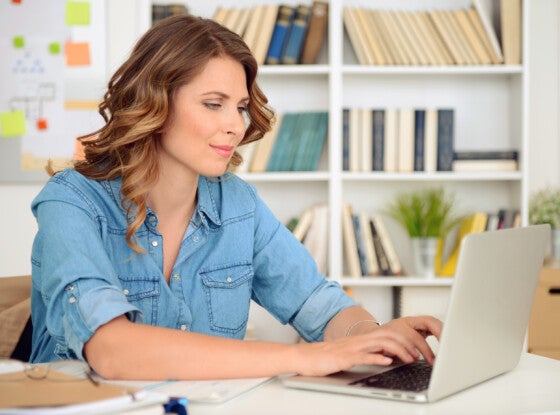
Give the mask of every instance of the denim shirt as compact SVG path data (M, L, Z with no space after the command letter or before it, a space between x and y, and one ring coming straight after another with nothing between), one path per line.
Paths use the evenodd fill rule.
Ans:
M266 309L283 324L291 324L306 341L322 340L326 325L337 312L355 304L336 283L329 281L319 274L314 260L305 248L271 212L258 196L254 187L233 175L218 179L199 178L197 206L183 240L168 285L163 276L163 239L157 229L158 216L148 208L147 218L136 234L139 243L146 253L136 255L126 243L127 221L121 203L121 180L99 181L88 179L72 169L67 169L51 178L32 203L32 211L37 219L39 228L32 248L32 320L34 328L31 362L41 362L67 358L83 359L82 348L98 327L123 314L134 322L212 335L242 339L246 329L251 299Z

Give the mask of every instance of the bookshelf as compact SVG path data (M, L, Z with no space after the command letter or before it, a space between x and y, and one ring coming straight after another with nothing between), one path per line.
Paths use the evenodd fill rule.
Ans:
M239 175L256 186L262 196L281 221L286 222L314 204L327 203L329 207L329 277L352 289L359 301L370 308L384 320L390 318L393 287L450 287L453 280L449 278L425 280L411 276L403 278L348 278L343 247L341 215L343 201L349 202L355 211L364 211L371 215L383 210L390 200L399 192L426 186L443 186L455 193L458 206L465 214L477 211L495 211L503 207L520 209L523 226L527 224L528 202L528 51L528 7L524 1L522 12L522 63L515 65L384 66L360 65L344 27L342 16L344 7L359 7L371 9L416 10L469 8L472 0L329 0L328 40L321 50L317 65L262 65L258 81L277 112L313 110L329 111L329 131L324 152L316 172L243 173ZM349 172L342 170L342 110L349 107L414 108L442 107L453 108L455 113L455 150L514 149L519 150L519 170L512 172L458 173L450 172L419 173ZM412 269L408 236L396 224L388 220L387 224L405 268ZM129 4L137 17L137 36L150 26L152 4L165 2L157 0L143 0ZM231 0L215 0L204 2L185 2L193 14L211 17L217 6L236 7L239 3ZM491 17L499 36L499 0L481 0L482 4ZM284 0L283 5L311 4L311 0ZM254 4L274 2L268 0Z

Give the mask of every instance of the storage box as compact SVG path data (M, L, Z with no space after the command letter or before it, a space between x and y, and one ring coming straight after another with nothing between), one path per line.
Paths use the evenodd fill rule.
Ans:
M529 324L528 337L528 344L530 352L538 354L537 352L552 354L556 354L556 358L560 358L560 268L543 268L540 277L535 296Z

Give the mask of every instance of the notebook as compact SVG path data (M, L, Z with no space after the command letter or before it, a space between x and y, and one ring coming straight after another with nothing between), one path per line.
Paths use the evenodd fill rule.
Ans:
M545 253L550 240L550 227L546 225L535 225L524 227L491 231L467 235L463 240L435 363L431 370L427 389L412 392L395 386L387 388L378 386L387 382L377 380L376 374L387 372L396 367L365 366L323 377L290 376L283 379L284 386L296 388L416 402L433 402L511 370L517 365L523 350L525 337L533 300Z

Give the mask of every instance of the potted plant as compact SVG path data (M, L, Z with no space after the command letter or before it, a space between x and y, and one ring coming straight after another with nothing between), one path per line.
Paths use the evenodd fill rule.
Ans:
M411 239L413 256L416 272L427 277L435 276L434 260L438 247L450 230L462 220L462 216L455 214L455 196L451 193L446 193L443 187L430 188L398 194L393 202L388 206L387 214L404 227Z
M531 197L529 203L529 224L550 224L552 229L551 234L551 254L547 261L548 266L560 267L560 188L554 188L549 186L534 193Z

